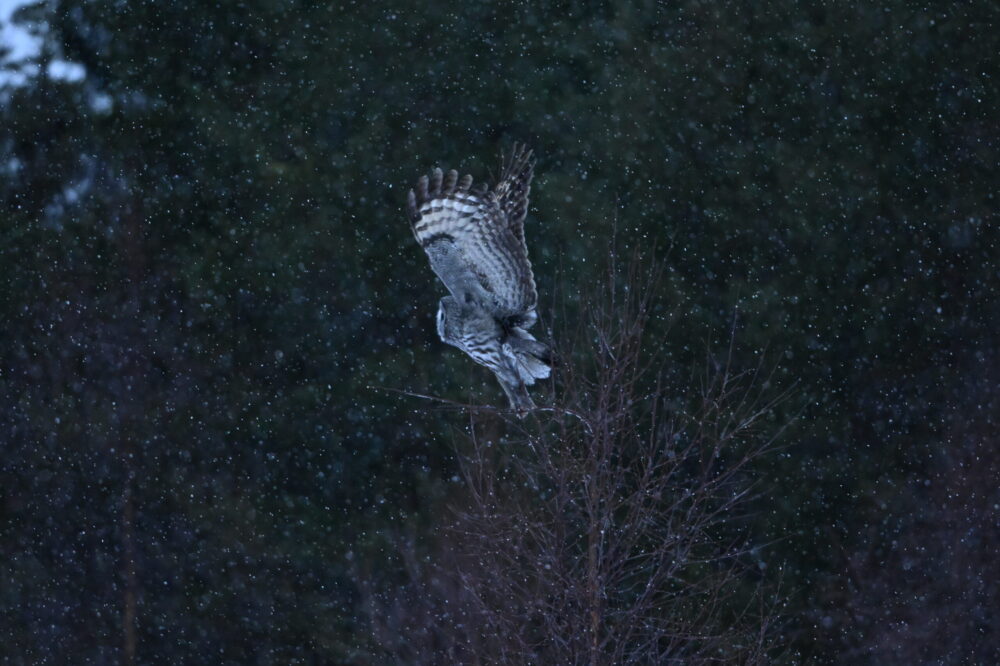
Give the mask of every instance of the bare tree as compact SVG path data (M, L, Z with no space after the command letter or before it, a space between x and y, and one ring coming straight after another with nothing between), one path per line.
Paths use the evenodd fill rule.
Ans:
M771 616L761 577L747 545L745 519L753 484L750 464L770 447L774 433L759 427L774 405L756 372L738 373L731 368L731 349L721 362L710 361L696 391L676 392L645 335L659 276L658 270L643 274L634 259L623 277L611 272L602 291L589 298L586 316L576 331L558 341L563 361L551 402L525 422L491 411L469 410L468 435L459 452L467 494L455 503L453 520L439 532L436 554L421 561L411 542L403 548L411 581L404 591L378 595L370 584L364 587L378 646L396 663L432 663L444 656L461 663L526 664L752 663L764 661L769 648ZM422 636L419 649L411 639Z

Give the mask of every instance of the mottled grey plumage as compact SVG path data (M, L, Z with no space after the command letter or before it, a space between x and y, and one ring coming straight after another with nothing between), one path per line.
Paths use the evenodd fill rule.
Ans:
M537 293L525 243L523 227L534 163L531 152L516 144L508 159L501 158L501 178L492 192L484 184L474 189L469 174L459 179L457 172L434 169L429 176L422 176L408 196L407 211L415 237L427 254L432 268L452 295L440 299L437 320L438 333L443 341L457 347L494 372L509 398L513 408L521 414L534 407L525 387L550 374L550 351L527 331L536 321Z

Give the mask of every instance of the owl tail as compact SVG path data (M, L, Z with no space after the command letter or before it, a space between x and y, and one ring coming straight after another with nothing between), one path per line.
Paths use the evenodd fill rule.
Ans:
M493 369L510 401L512 408L521 416L536 407L529 394L526 387L534 384L536 380L548 377L551 372L551 353L549 347L539 342L530 334L518 327L513 327L502 347L504 360L501 366Z
M552 364L552 354L550 348L546 345L537 341L531 334L519 328L515 328L510 339L510 345L516 360L516 368L522 382L527 385L533 385L536 379L543 379L550 376Z
M550 376L551 370L551 365L537 357L529 353L516 353L518 372L523 383L530 386L534 384L536 379L544 379Z

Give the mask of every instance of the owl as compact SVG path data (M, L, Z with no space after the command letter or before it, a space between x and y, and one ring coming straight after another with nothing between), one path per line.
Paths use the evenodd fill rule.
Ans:
M471 175L460 177L455 170L444 173L438 168L419 179L415 189L409 191L407 202L408 218L417 241L427 254L431 268L451 294L440 299L437 315L437 330L441 340L460 349L495 374L516 413L521 416L535 407L526 387L550 375L551 367L550 349L527 332L536 321L537 292L525 242L523 229L534 162L531 151L516 144L507 159L501 154L500 180L491 192L485 184L473 188Z

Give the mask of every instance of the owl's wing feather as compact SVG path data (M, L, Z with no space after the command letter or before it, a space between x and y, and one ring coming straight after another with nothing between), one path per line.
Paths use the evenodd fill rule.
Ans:
M523 144L514 144L510 156L501 156L501 178L495 190L495 194L499 205L507 217L508 222L515 236L525 245L523 227L528 205L528 196L533 175L534 161L532 152Z
M533 311L537 301L537 293L523 237L523 222L530 168L525 173L523 164L512 179L504 178L495 192L490 193L485 185L473 190L471 176L459 177L454 169L445 175L440 168L419 179L416 188L409 192L407 204L408 214L415 237L428 254L432 268L453 295L461 299L474 297L500 317L524 317ZM514 225L511 220L509 210L521 216Z

